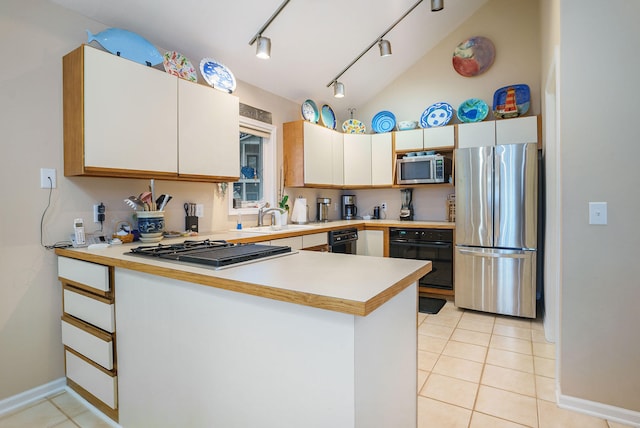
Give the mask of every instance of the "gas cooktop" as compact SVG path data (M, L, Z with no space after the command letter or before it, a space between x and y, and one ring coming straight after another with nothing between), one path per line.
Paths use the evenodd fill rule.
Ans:
M181 243L169 244L161 244L149 246L140 246L132 249L126 254L147 257L152 257L188 263L211 266L218 269L241 263L248 262L275 256L289 254L291 253L291 247L285 246L275 246L259 244L235 244L224 241L210 240L203 240L197 241L187 240Z

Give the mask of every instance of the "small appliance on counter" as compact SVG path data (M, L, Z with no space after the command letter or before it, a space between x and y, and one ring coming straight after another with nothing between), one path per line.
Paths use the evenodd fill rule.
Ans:
M329 221L328 217L329 213L329 209L331 202L331 198L325 198L319 197L321 198L317 198L317 208L316 221L321 222L325 222Z
M342 220L351 220L355 219L357 214L356 199L356 195L342 195Z
M401 203L402 203L400 211L400 220L406 221L413 220L413 216L414 212L413 213L412 196L412 188L406 189L401 189Z

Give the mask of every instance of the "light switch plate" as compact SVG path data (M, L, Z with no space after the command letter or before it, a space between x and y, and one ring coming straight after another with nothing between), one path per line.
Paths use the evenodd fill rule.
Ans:
M589 202L589 224L596 225L607 225L607 202Z
M197 217L203 217L204 215L204 208L203 204L196 204L196 209L195 213Z

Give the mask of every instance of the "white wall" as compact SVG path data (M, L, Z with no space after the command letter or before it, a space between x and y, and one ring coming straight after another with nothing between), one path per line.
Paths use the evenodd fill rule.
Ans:
M560 387L563 395L589 400L640 412L639 373L640 347L637 331L640 321L640 289L639 285L640 265L637 260L639 238L637 214L640 210L638 195L640 146L637 119L638 78L636 52L640 51L640 36L637 19L640 15L640 2L624 0L611 0L604 5L597 0L561 0L561 85L562 245L563 272L562 276L560 338ZM588 201L608 201L608 226L597 226L588 224Z
M1 197L4 203L0 205L0 360L0 400L49 382L64 375L60 327L61 295L54 252L40 246L40 218L48 202L49 191L40 189L39 169L44 167L57 169L58 187L52 193L51 204L44 219L44 244L51 244L68 238L74 217L84 217L88 233L98 226L92 223L91 205L102 201L107 207L105 230L110 232L119 220L131 220L132 211L122 202L124 197L147 190L148 181L140 180L78 177L68 178L63 177L62 108L62 56L86 42L85 28L97 33L105 27L45 0L3 0L0 4L0 48L9 61L0 70L0 122L2 153L0 160ZM225 229L228 222L235 226L235 220L227 218L227 201L218 196L215 184L156 181L156 192L174 195L166 213L167 229L184 230L183 201L203 203L206 215L200 221L200 230ZM298 119L299 112L296 104L239 82L237 93L241 102L272 112L275 124ZM282 145L280 132L277 145Z

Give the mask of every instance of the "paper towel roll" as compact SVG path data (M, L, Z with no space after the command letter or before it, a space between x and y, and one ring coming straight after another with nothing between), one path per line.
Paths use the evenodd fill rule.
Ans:
M308 218L307 213L307 209L308 209L307 205L306 198L299 197L295 200L290 222L295 223L306 223Z

